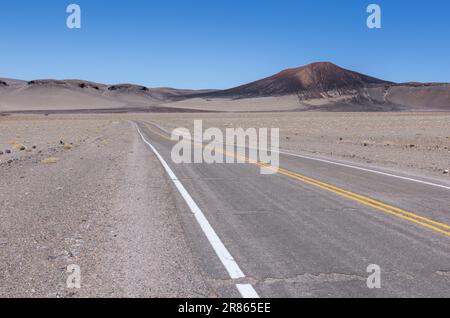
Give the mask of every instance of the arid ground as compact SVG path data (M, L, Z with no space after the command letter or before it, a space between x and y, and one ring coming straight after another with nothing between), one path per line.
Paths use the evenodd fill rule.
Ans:
M281 113L225 113L135 114L99 115L13 115L0 117L0 150L4 153L0 158L0 162L4 165L7 161L47 154L63 149L65 144L78 147L101 136L112 125L117 125L122 121L143 120L157 124L169 131L182 127L192 130L194 120L203 120L204 128L217 127L222 129L231 128L280 128L280 148L287 150L297 151L303 153L403 170L425 175L445 178L445 171L450 168L450 113L293 113L283 112ZM20 145L26 146L26 150L20 151ZM11 150L11 154L5 154L5 150Z
M0 118L0 296L63 297L93 296L178 297L199 297L238 296L232 282L222 273L223 269L201 239L201 235L174 190L158 159L142 144L133 121L150 123L168 132L179 127L192 127L194 119L203 119L205 127L231 128L266 127L281 128L281 148L302 154L427 178L445 184L450 183L450 113L286 113L218 113L48 115L7 115ZM324 296L328 295L351 296L359 290L351 285L361 280L361 276L329 274L323 269L296 276L300 270L286 267L286 278L256 273L251 281L264 296ZM247 255L237 249L230 237L238 239L237 233L218 230L248 271L269 258L245 262L247 256L257 257L257 249ZM83 270L83 289L74 291L65 288L66 268L70 264L79 264ZM265 223L265 232L274 244L279 239L288 244L283 236L302 232L278 232L272 223ZM235 212L235 216L253 213L261 199L246 201L238 197L232 206L242 205L251 212ZM413 269L398 269L399 265L392 270L392 286L396 286L404 273L412 276ZM383 293L367 296L407 295L408 291L392 287ZM221 197L214 197L213 206L220 215L234 208L220 208ZM339 251L325 247L320 254L335 258ZM264 194L263 183L254 184L255 193ZM224 196L237 187L219 186ZM337 228L329 233L339 233L340 219L329 223ZM346 283L348 288L333 289L330 285ZM279 270L287 266L273 260L272 265ZM210 217L215 228L220 226L213 213ZM440 286L435 295L449 295ZM185 182L200 180L185 174ZM239 173L225 182L237 182ZM263 206L269 210L276 198ZM340 211L354 211L345 205ZM283 253L278 246L273 253ZM381 189L373 195L383 196ZM283 190L277 198L289 193ZM356 243L361 237L354 233ZM379 250L381 258L387 253ZM332 265L328 260L320 264ZM442 274L447 269L439 267ZM340 201L331 206L339 207ZM314 194L310 193L303 202Z

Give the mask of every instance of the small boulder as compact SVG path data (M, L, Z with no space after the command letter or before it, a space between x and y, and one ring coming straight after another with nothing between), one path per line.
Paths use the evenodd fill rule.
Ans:
M19 151L23 151L27 149L26 148L25 145L21 144L17 144L19 143L15 144L14 143L14 148Z

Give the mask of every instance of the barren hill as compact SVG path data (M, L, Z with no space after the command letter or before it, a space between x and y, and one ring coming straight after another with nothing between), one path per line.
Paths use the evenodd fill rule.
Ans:
M428 83L409 83L397 84L342 68L329 62L319 62L300 67L288 69L269 77L241 86L224 90L183 90L171 88L152 88L131 84L108 85L82 80L40 80L24 81L0 78L0 112L31 111L110 110L135 111L160 111L166 108L182 111L190 110L229 111L391 111L433 111L450 110L450 84Z
M266 107L269 103L279 104L279 110L289 110L352 111L393 111L416 110L431 111L450 110L450 84L428 83L410 83L398 84L345 69L328 62L318 62L301 67L284 70L277 74L242 86L215 92L186 96L188 99L196 98L196 104L202 103L206 98L216 111L223 105L224 109L229 108L247 110L259 109L255 104L264 104L263 110L276 110L276 106ZM180 106L189 107L190 101L180 101L173 106ZM248 108L248 104L254 104Z
M182 95L187 97L191 94L197 94L210 91L207 90L202 91L180 90L169 88L148 88L144 86L129 84L123 84L109 85L81 80L59 80L47 79L24 81L9 79L0 79L0 111L8 112L15 111L65 110L120 109L150 109L166 102L177 96Z
M214 97L232 97L243 98L273 96L279 96L295 94L299 95L303 99L320 98L333 91L338 94L343 94L351 90L363 88L373 84L392 84L392 83L358 73L344 69L328 62L319 62L296 68L288 69L267 78L234 88L212 93L207 95Z

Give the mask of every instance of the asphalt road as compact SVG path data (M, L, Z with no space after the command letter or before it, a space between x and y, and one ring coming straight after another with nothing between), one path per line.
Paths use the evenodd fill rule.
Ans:
M180 183L207 221L244 276L233 278L217 251L217 246L202 226L198 216L192 213L192 206L174 185L174 193L188 244L201 263L201 267L211 285L215 286L219 296L234 297L254 292L263 297L450 297L450 221L449 184L440 183L442 187L330 163L282 154L280 158L281 172L274 175L260 175L260 167L254 164L173 164L170 154L174 142L168 140L166 132L150 123L137 122L137 127L143 138L142 147L152 146L175 176L170 177ZM373 263L381 268L381 289L367 288L368 267ZM238 286L250 289L239 294ZM419 179L428 182L436 181Z

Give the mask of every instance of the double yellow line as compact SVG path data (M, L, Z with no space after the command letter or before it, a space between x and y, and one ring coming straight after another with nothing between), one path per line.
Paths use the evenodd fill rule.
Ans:
M400 218L417 224L445 235L450 236L450 226L446 224L415 214L370 198L329 184L285 169L279 168L278 173L303 182L321 189L334 193L338 195L386 213Z
M406 211L401 209L379 201L370 198L335 186L297 173L286 169L276 167L258 162L249 158L229 153L225 151L219 151L229 157L237 159L253 164L259 167L271 170L277 173L327 191L377 210L399 218L405 220L409 221L426 228L440 233L450 237L450 226L444 223L438 222L411 212ZM154 133L167 140L173 141L170 138L150 129ZM204 146L191 139L195 146L202 147Z

